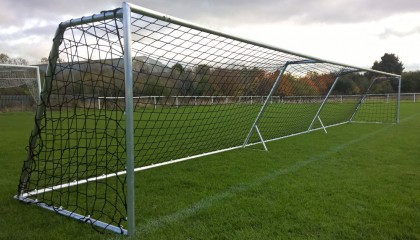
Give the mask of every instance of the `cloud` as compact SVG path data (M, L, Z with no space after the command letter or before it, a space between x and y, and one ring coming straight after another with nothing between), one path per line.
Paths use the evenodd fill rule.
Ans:
M406 0L393 1L373 0L299 0L266 0L262 1L248 0L229 0L197 1L185 0L171 1L171 4L163 0L145 0L141 2L144 6L179 17L195 20L199 20L204 19L223 22L228 20L231 25L241 24L264 23L287 21L291 20L306 24L317 23L351 23L376 20L388 17L395 14L415 12L420 13L420 1Z
M420 34L420 26L418 26L408 31L403 31L405 32L395 30L393 29L386 28L379 36L381 39L386 39L393 36L396 37L402 38L403 37L407 37L411 35L418 34Z
M16 27L10 27L5 29L1 29L0 32L0 42L7 43L7 41L13 41L18 39L25 38L30 36L47 37L52 38L54 33L54 31L58 24L54 23L40 24L35 24L39 22L35 21L33 22L35 23L30 26L20 28Z
M405 69L403 70L407 72L408 71L420 71L420 63L410 63L408 64L404 64Z
M279 0L264 0L260 1L250 0L204 0L200 1L186 0L132 0L133 4L138 4L165 13L192 21L207 21L205 20L224 22L228 21L232 25L273 22L295 20L306 24L315 23L336 23L357 22L381 19L395 14L413 12L420 12L420 1L406 0L393 1L373 0ZM48 20L57 19L64 20L65 16L74 18L116 8L121 6L121 1L117 0L57 0L53 1L47 0L18 1L14 0L3 0L0 4L0 26L11 25L21 25L23 16L30 19L39 18Z
M189 0L133 0L133 4L141 4L145 7L177 17L209 26L224 26L228 25L232 27L243 25L272 23L290 21L305 25L317 23L331 24L344 23L355 23L382 19L396 14L407 13L420 13L420 1L406 0L393 1L373 0L269 0L256 1L252 0L203 0L199 1ZM121 7L121 0L57 0L53 1L45 0L18 1L14 0L2 0L0 4L0 29L15 27L22 28L35 22L45 21L53 24L48 27L54 30L43 30L50 32L55 30L60 22L67 20ZM33 32L38 30L37 26L33 26ZM26 29L27 34L31 31Z
M229 32L236 28L260 29L265 25L271 26L260 41L265 42L270 42L270 38L280 32L287 34L284 30L287 26L302 31L308 31L312 36L322 34L323 39L329 37L345 44L341 36L346 35L349 27L356 25L364 28L357 31L357 34L363 34L367 36L371 33L375 34L375 42L379 37L384 40L391 36L408 37L418 33L417 23L408 24L405 28L401 28L397 25L371 25L386 19L395 19L392 17L407 14L420 15L420 0L402 0L394 1L372 0L265 0L258 1L252 0L202 0L198 1L190 0L127 0L132 3L209 27ZM0 52L6 53L13 57L23 57L29 60L33 59L30 63L37 63L41 57L46 56L50 50L52 38L59 23L66 20L87 16L106 10L110 10L121 7L121 0L27 0L0 0ZM291 39L290 48L302 49L302 45L293 45L296 40ZM335 26L333 33L324 32L331 28L322 26ZM276 42L275 45L284 44L284 38L280 43ZM322 51L328 53L328 46ZM309 29L322 29L316 32ZM291 31L295 36L300 34ZM255 34L250 33L253 40Z
M112 0L92 0L88 1L80 0L57 0L53 1L45 0L19 1L13 0L2 0L0 4L0 26L4 27L15 26L23 26L28 19L40 19L49 21L54 20L58 26L59 21L67 20L67 18L76 17L98 13L103 10L107 10L109 8L115 8L121 5L120 1Z

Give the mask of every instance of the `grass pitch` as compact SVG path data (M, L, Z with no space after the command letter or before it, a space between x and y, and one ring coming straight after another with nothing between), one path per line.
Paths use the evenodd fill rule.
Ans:
M137 230L139 239L420 239L420 135L420 104L403 103L401 111L401 122L399 126L383 124L348 124L328 129L328 134L319 131L268 143L269 152L252 149L241 149L136 173ZM20 203L12 198L16 193L19 176L33 120L33 113L0 113L0 227L0 239L100 239L121 238L111 233L99 234L89 226L36 207Z

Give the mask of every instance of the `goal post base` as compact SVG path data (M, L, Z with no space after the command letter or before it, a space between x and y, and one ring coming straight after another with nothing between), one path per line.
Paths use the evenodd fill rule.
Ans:
M95 226L118 234L127 235L128 231L124 228L112 225L106 223L90 217L66 210L61 207L51 206L45 203L41 202L39 202L36 200L15 195L14 198L23 203L32 204L42 208L45 209L55 212L59 214L85 223L89 223Z

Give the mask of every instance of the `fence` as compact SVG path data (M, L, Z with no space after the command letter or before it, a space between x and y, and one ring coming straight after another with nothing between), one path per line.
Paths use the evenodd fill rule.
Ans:
M0 112L19 111L34 111L36 108L36 103L34 99L31 95L0 95Z
M407 102L414 102L412 103L420 102L420 93L401 93L400 96L400 101Z
M134 96L134 104L137 106L149 106L156 109L159 106L169 106L173 107L186 106L198 106L218 104L263 104L267 96ZM272 96L270 99L270 103L289 103L287 104L320 103L323 101L324 96ZM357 101L360 99L361 95L330 95L327 102L342 103ZM118 101L123 103L126 97L97 97L96 107L100 109L109 104L114 104ZM396 94L369 94L365 101L368 101L373 98L377 101L389 102L391 100L397 98ZM403 102L413 102L415 103L420 101L420 93L401 93L400 100Z
M262 104L266 97L264 96L139 96L134 98L137 105L149 105L155 108L158 106L173 106L177 107L182 106L208 105L217 104L230 104L234 103L251 104ZM30 111L35 110L36 104L32 96L26 95L0 95L0 111ZM323 96L272 96L269 103L317 103L322 102ZM124 101L124 97L86 97L84 104L88 107L95 107L100 109L107 104L113 104L116 100ZM360 95L332 95L328 98L330 102L335 102L344 103L353 99L359 99ZM411 102L416 103L420 102L420 93L401 93L400 98L401 102ZM377 94L371 95L382 99L386 102L395 96L391 94ZM96 98L96 102L92 100ZM90 101L90 105L86 103Z

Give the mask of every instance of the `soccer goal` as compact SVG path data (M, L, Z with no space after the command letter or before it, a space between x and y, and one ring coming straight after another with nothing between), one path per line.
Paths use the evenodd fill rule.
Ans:
M21 107L22 102L29 102L25 105L36 105L39 101L40 94L41 90L41 83L39 70L38 66L11 65L13 64L0 64L0 110L6 108L13 109L17 107ZM24 96L31 96L28 98L24 98Z
M326 132L328 128L344 124L375 123L398 124L399 108L400 76L316 58L213 30L170 16L126 3L122 8L64 22L59 25L52 46L44 85L19 183L17 199L91 224L98 230L106 229L124 234L135 234L135 172L231 150L252 146L267 149L266 142L319 130Z

